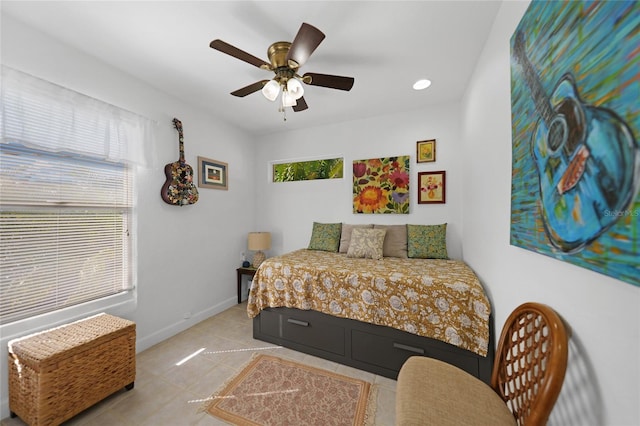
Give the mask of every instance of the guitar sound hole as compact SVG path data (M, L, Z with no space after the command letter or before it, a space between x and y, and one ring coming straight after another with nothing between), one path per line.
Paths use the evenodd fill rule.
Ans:
M583 114L581 106L572 98L567 98L560 102L556 108L558 116L562 116L565 123L565 131L568 133L565 135L566 141L564 148L565 153L570 156L582 142L585 132Z
M550 149L554 152L563 146L566 140L567 134L567 124L563 116L557 115L551 122L549 127L548 136L548 144Z

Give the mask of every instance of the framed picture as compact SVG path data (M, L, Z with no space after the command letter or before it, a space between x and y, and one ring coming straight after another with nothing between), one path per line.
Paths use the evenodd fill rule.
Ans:
M323 158L304 160L298 160L283 162L272 162L272 182L286 182L325 179L343 179L344 160L342 156L335 158Z
M417 142L417 163L434 162L436 161L436 142L435 138L430 140L420 141Z
M425 204L446 203L446 171L434 171L432 172L422 172L418 173L418 204Z
M206 188L219 189L228 190L228 164L223 162L198 156L198 186Z

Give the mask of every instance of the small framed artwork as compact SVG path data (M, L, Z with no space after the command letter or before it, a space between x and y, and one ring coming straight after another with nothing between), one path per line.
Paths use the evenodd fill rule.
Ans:
M198 186L206 188L219 189L228 190L228 164L224 162L219 161L198 156Z
M435 138L430 140L420 141L417 142L417 163L436 162L436 142Z
M431 172L418 172L418 204L423 204L446 203L446 171L435 171Z
M306 160L297 160L282 162L272 162L272 182L280 182L301 181L321 179L343 179L344 161L343 157L337 157L335 158L322 158Z

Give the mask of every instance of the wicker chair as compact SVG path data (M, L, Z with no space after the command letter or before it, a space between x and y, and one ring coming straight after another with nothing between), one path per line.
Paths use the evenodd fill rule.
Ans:
M401 369L398 378L396 396L396 425L402 426L413 425L485 425L490 426L503 425L521 425L532 426L545 425L560 392L567 366L569 333L559 315L549 307L538 303L525 303L514 310L505 323L499 341L491 379L491 387L461 369L428 357L416 356L409 358Z

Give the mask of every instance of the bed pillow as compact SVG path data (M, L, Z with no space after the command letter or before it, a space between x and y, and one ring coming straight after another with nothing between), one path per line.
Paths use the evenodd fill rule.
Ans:
M339 247L342 225L342 223L320 223L314 222L311 239L309 244L308 249L313 250L318 250L332 252L337 252Z
M383 229L373 229L353 228L352 234L347 254L347 257L354 258L370 258L376 260L383 259L383 247L386 231Z
M343 222L342 227L341 236L339 248L339 253L347 253L350 242L353 229L357 228L370 229L375 226L372 224L361 224L363 225L345 224Z
M383 253L384 257L408 258L407 235L407 225L374 225L374 229L385 229L386 233L383 248Z
M408 258L448 259L446 244L446 229L447 223L439 225L407 225L408 251Z

